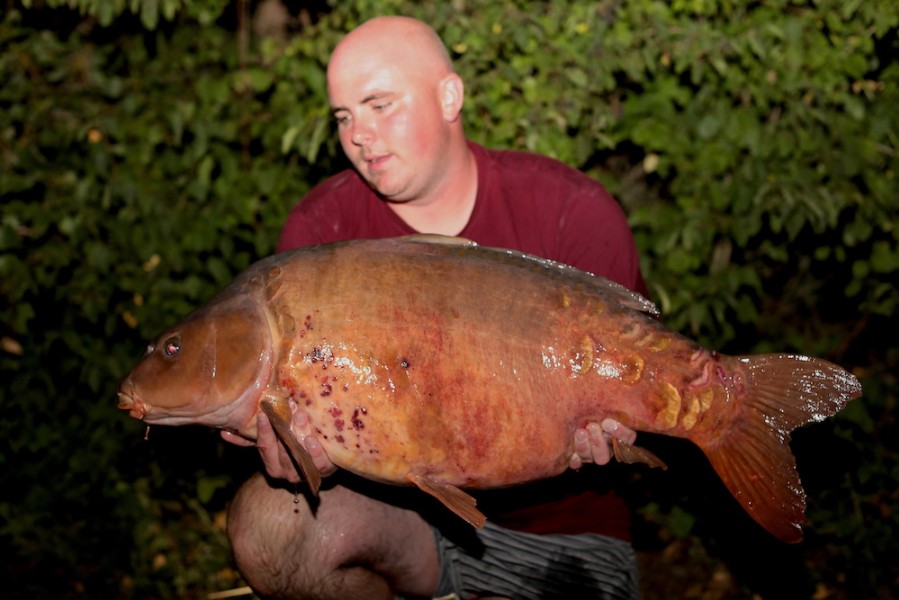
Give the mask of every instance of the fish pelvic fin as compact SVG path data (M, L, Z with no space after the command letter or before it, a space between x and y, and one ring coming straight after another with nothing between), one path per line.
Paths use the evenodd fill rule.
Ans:
M292 416L287 398L273 397L264 397L259 404L271 423L275 432L285 446L301 472L303 479L307 484L314 495L316 496L321 485L321 475L308 452L292 432L290 426Z
M631 445L612 436L611 441L613 455L618 461L625 464L643 463L653 468L660 468L667 471L667 465L653 453L646 449Z
M476 507L476 500L471 496L459 488L451 485L436 482L428 478L417 475L409 475L406 479L423 491L433 496L454 513L476 528L483 528L486 518Z
M711 444L703 449L718 474L731 492L749 514L772 534L785 542L796 543L803 539L802 526L805 522L805 493L798 475L794 456L789 446L791 432L799 426L832 416L844 407L848 401L861 395L862 389L857 379L847 371L825 360L790 354L766 354L731 358L735 363L734 369L746 374L744 402L732 427Z

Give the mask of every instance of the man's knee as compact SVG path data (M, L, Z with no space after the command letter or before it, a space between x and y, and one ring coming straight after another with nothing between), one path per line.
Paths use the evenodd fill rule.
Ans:
M380 502L340 485L322 489L313 512L303 495L295 496L291 490L270 486L263 476L255 475L240 488L229 509L228 533L238 568L246 581L261 595L269 597L356 599L393 598L393 587L410 595L427 596L436 586L439 566L434 538L429 526L416 513Z
M262 595L273 597L284 596L297 586L297 580L302 576L309 559L309 553L305 551L306 541L313 516L308 504L302 496L296 496L286 489L271 486L261 474L256 474L241 486L232 502L228 512L227 532L238 569L250 585Z

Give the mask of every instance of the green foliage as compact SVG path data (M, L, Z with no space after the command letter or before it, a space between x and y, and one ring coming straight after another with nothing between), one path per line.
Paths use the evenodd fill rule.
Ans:
M210 25L217 20L230 3L225 0L46 0L46 5L53 8L69 8L78 10L81 15L96 18L99 24L104 27L112 26L124 13L138 16L143 27L152 31L160 25L161 20L171 22L178 16L197 21L200 25ZM40 3L33 0L22 0L22 6L29 9Z
M897 432L895 420L897 348L891 337L897 305L897 124L899 120L899 9L887 0L747 3L722 0L598 2L457 0L450 3L354 0L302 15L286 40L245 38L229 28L246 4L207 0L28 0L6 12L0 27L0 328L0 399L7 413L0 427L0 540L14 552L8 571L15 597L192 597L241 584L230 563L221 523L225 503L243 476L256 466L254 452L223 446L210 432L153 430L145 443L139 426L115 410L115 385L154 334L204 301L252 261L271 252L287 211L311 186L344 164L330 123L323 73L330 50L344 32L375 14L406 13L429 21L444 38L467 85L465 124L471 138L490 146L528 149L557 157L601 179L624 205L641 251L644 274L668 324L714 348L738 352L785 350L825 356L855 369L863 377L867 395L837 418L796 434L794 445L810 495L808 560L827 567L808 576L834 597L882 596L897 573L878 559L896 550ZM666 498L664 486L648 477L642 518L673 539L697 533L704 511L688 499L696 490ZM723 553L725 532L700 531L709 548ZM821 461L815 454L829 446L843 450Z
M899 446L896 442L897 384L894 373L881 380L869 379L866 391L868 397L882 399L883 402L854 403L847 408L843 417L833 427L835 448L830 450L827 458L845 468L817 475L811 482L818 501L810 508L809 517L818 525L813 534L823 540L838 539L845 542L831 548L825 557L826 567L846 580L850 589L877 590L885 597L889 588L875 569L853 569L846 566L860 563L874 565L895 552L895 535L899 527L899 514L895 509L899 500ZM858 444L858 440L872 438L882 443Z
M217 572L229 564L221 530L203 526L231 494L206 492L202 507L194 498L231 470L213 444L202 452L185 437L169 450L208 457L210 465L190 461L194 472L176 465L174 473L188 484L168 482L173 473L157 469L158 458L135 448L141 432L115 409L114 384L132 365L149 338L206 299L257 258L271 252L287 208L308 189L306 168L281 154L280 133L288 128L287 114L272 117L252 90L253 78L238 65L231 34L210 26L198 37L189 26L143 36L122 36L105 46L75 32L68 38L30 29L21 22L27 13L14 13L3 23L2 90L3 173L0 275L3 281L3 403L11 410L0 429L10 444L0 457L3 464L23 466L3 474L2 534L21 555L22 578L35 568L56 569L75 579L56 582L64 589L86 588L88 595L179 596L210 578L204 571L186 582L170 581L156 565L168 564L184 576L176 559L189 554L196 561L200 541L163 532L176 514L207 548L216 548ZM134 576L128 554L90 550L104 541L111 548L135 548ZM261 119L278 122L264 136L258 132ZM150 530L157 532L154 544L143 544ZM82 574L85 567L105 576ZM182 513L172 505L195 507ZM34 596L23 584L22 597ZM129 464L129 453L143 460Z

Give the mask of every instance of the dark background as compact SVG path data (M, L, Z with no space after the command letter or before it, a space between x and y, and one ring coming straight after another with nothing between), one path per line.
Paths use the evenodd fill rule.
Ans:
M445 40L467 85L466 129L477 142L550 154L600 179L622 203L639 244L644 274L666 324L712 348L731 353L786 351L821 356L851 369L862 381L866 394L835 418L797 430L792 445L809 499L805 542L787 547L758 529L729 496L698 450L686 443L643 434L640 439L671 466L667 472L617 466L596 475L620 478L632 507L645 598L891 598L899 585L897 522L897 276L898 7L894 1L740 2L722 0L555 2L461 0L424 6L412 1L265 2L206 0L2 1L0 34L0 364L0 544L5 558L0 598L197 598L243 585L233 567L223 531L225 506L239 483L259 466L255 451L226 446L209 430L153 428L145 442L142 425L116 410L115 386L156 333L199 305L250 263L272 252L284 215L307 189L345 164L336 143L324 90L324 64L339 35L374 14L407 13L430 22Z

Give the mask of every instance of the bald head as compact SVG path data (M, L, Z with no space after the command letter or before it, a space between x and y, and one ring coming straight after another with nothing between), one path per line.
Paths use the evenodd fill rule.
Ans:
M333 51L328 68L328 76L329 82L348 66L364 62L396 65L408 74L417 78L431 77L438 79L453 72L453 66L448 52L441 39L430 26L414 18L399 16L385 16L372 19L362 24L345 36Z

